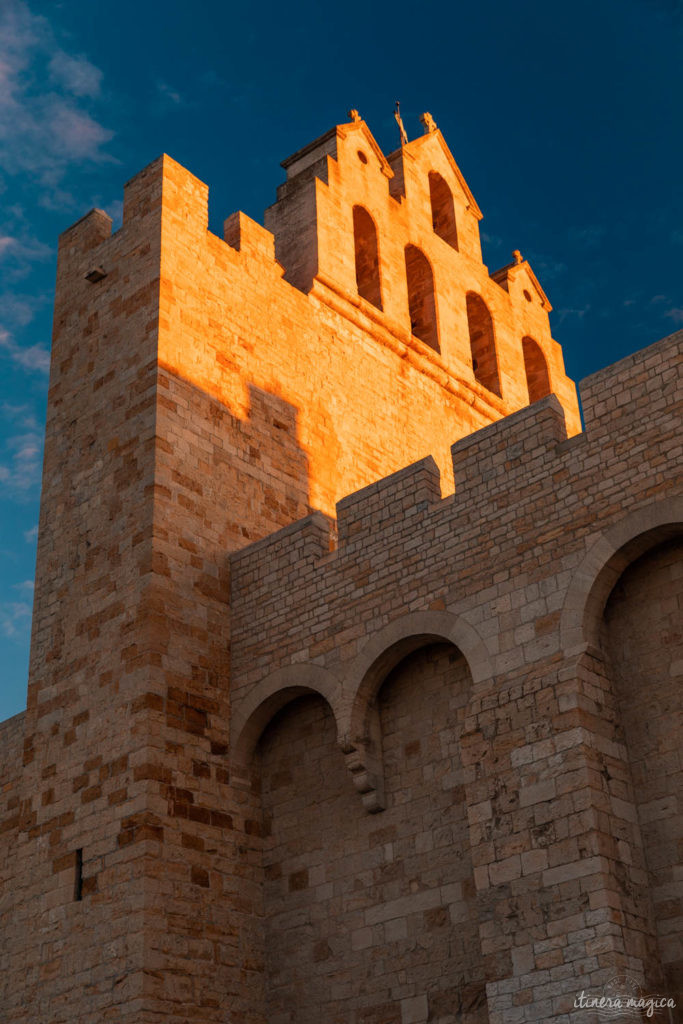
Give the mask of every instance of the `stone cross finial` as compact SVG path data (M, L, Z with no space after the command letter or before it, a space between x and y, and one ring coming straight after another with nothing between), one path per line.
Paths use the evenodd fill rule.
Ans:
M400 141L401 146L407 145L409 140L403 124L400 112L400 106L399 101L396 101L394 115L396 121L399 129Z
M429 134L435 132L437 129L437 125L432 116L429 112L424 112L420 117L420 121L424 127L424 134Z
M523 262L523 258L520 250L515 249L512 253L512 256L515 263L519 265Z
M354 122L358 122L362 120L358 110L353 108L347 112L350 119Z

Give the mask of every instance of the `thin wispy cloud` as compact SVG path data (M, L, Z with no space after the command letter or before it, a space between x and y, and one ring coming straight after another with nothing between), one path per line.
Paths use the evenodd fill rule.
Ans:
M4 420L10 424L10 431L4 441L0 455L0 479L3 483L4 491L22 499L34 494L40 482L42 463L42 450L43 438L34 413L30 406L24 403L17 404L5 401L0 406L0 414Z
M31 544L36 540L38 535L39 529L38 524L36 524L28 530L23 532L24 539L26 543Z
M595 248L601 243L606 233L605 227L601 225L585 225L583 226L573 226L569 228L568 236L570 241L585 248Z
M4 323L10 325L24 327L32 321L38 309L45 305L50 298L44 294L19 294L6 292L0 294L0 307L2 311ZM0 325L0 338L5 329Z
M31 432L10 436L4 444L5 456L0 466L0 478L6 490L23 499L31 494L38 486L40 482L42 463L42 436L37 432Z
M0 328L0 355L4 355L23 369L41 374L49 374L50 362L50 353L43 345L36 344L26 347L19 345L6 330Z
M113 225L113 229L116 230L121 226L123 215L123 201L119 199L113 199L102 206L108 213L112 219Z
M51 81L77 97L85 97L94 98L98 96L101 88L102 72L86 59L82 57L73 57L59 49L52 58L49 64L49 69Z
M524 251L523 255L529 262L541 280L550 280L566 274L568 268L564 262L550 259L536 252L531 250L528 252Z
M672 320L676 324L683 324L683 308L678 307L674 307L665 312L664 315L667 318Z
M482 230L481 235L481 239L484 244L495 249L501 248L503 244L503 240L498 236Z
M563 308L556 311L560 324L562 324L566 319L575 318L581 321L591 309L591 305L586 305L585 307L579 308Z
M33 594L35 588L35 584L33 580L26 580L13 585L12 589L16 590L22 593L28 597L28 596Z
M169 85L165 80L158 79L155 84L157 99L157 105L164 109L187 106L187 102L178 90Z
M7 638L14 640L23 640L30 627L32 611L30 605L24 601L17 602L3 602L0 606L0 633Z
M4 278L8 281L19 281L30 273L35 263L45 262L53 257L53 248L39 240L26 235L13 234L0 228L0 264Z
M40 426L37 420L34 412L31 406L27 404L15 404L5 401L0 404L0 411L4 417L25 430L39 430Z
M8 0L0 8L0 167L8 175L27 174L48 188L57 188L70 164L111 160L104 147L114 134L97 120L87 103L99 96L102 73L84 57L67 53L58 43L47 20L33 14L22 0Z
M53 186L43 191L38 197L38 205L44 209L51 212L62 212L66 209L76 206L78 202L77 197L70 191L57 186Z
M211 89L221 88L222 89L230 89L230 83L222 77L212 68L208 68L203 71L199 78L201 85Z

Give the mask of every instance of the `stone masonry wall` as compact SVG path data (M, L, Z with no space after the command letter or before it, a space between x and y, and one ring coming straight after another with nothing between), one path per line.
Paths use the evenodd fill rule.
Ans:
M312 196L291 162L273 235L239 213L227 220L224 241L207 232L207 187L165 156L126 185L123 227L113 235L107 215L95 210L61 236L27 714L0 731L1 756L9 765L23 730L23 776L4 769L0 962L3 1014L8 1023L220 1024L266 1024L273 943L264 940L264 859L263 811L250 756L265 724L292 695L322 692L334 714L349 790L358 807L356 840L392 813L391 730L375 699L390 670L425 645L446 641L461 650L473 678L469 702L458 705L449 745L459 731L463 795L446 801L464 858L429 876L441 893L473 876L490 1020L545 1019L562 1010L579 974L596 982L618 965L644 975L657 939L634 851L642 842L608 666L596 644L563 650L557 627L573 573L592 540L627 513L658 506L671 492L672 463L681 450L672 414L675 338L593 380L584 394L588 434L565 440L578 429L576 398L547 324L547 302L523 261L490 278L479 258L475 206L440 138L430 138L388 163L373 147L366 126L344 126L329 144ZM442 344L440 355L412 336L401 276L406 243L422 246L434 266ZM382 312L355 294L348 216L358 202L379 222L383 274L393 281ZM493 313L503 386L500 398L475 382L466 334L465 291L482 291ZM363 994L357 1011L401 1003L402 1024L420 1024L429 1005L444 1016L445 957L438 955L425 994L406 981L379 1003L381 982ZM430 229L428 172L437 165L469 218L458 253ZM542 343L555 395L528 409L521 343L526 334ZM288 232L316 242L301 266L317 271L304 292L290 283L274 255ZM453 917L435 904L405 926L429 946L446 927L454 950L461 938ZM475 1024L482 979L473 957L462 974ZM428 763L412 810L427 804ZM454 465L457 494L442 499L439 469L446 493ZM468 814L470 852L464 852L463 808ZM623 782L617 802L603 776ZM338 508L339 548L329 517ZM373 961L374 931L362 961ZM361 145L377 160L360 161Z
M313 517L233 556L233 593L243 595L233 621L233 750L248 762L250 745L270 713L299 688L322 692L334 711L340 742L354 774L359 758L373 771L367 708L392 662L392 652L438 635L457 644L475 676L462 739L462 763L476 775L465 787L483 954L490 967L488 997L491 1022L564 1020L579 990L603 985L624 970L650 985L662 987L662 949L656 955L651 900L643 900L642 843L620 713L604 654L590 642L569 646L576 588L589 576L582 563L604 548L606 565L613 554L606 539L615 530L630 543L627 526L650 547L681 518L670 502L679 491L676 467L680 458L680 351L681 333L589 379L583 392L587 433L564 441L559 411L551 398L454 445L455 498L440 501L433 466L423 462L344 500L338 507L339 550L328 555L325 521ZM668 680L669 660L658 656L655 670ZM680 684L671 694L680 701Z
M111 220L95 210L60 238L27 712L23 720L20 828L12 837L15 872L11 888L3 889L4 910L0 949L3 1021L70 1022L137 1021L144 987L143 961L145 901L142 864L154 831L147 826L145 784L139 772L147 739L137 698L139 681L147 672L146 624L153 512L149 497L153 491L160 192L144 173L126 187L123 229L111 237ZM86 275L103 265L107 276L91 284Z
M423 367L443 380L445 375L467 382L468 388L496 407L496 396L475 384L468 328L466 294L473 293L484 298L492 316L505 411L527 405L528 397L521 339L530 334L541 346L550 374L552 387L566 411L571 434L581 428L572 384L566 379L560 346L551 337L548 314L551 307L527 263L513 264L490 276L482 261L478 222L482 215L440 132L424 135L385 158L363 121L338 127L284 162L288 181L278 189L278 202L266 211L266 225L275 235L275 254L284 267L285 277L314 298L348 316L350 304L360 312L364 329L380 339L388 329L394 339L407 340L410 349L420 353ZM429 262L434 277L436 317L441 357L411 337L405 259L405 246L416 246ZM382 310L357 296L352 210L360 205L373 220L377 233ZM439 172L451 193L458 229L457 250L434 231L429 184L429 172ZM428 451L434 455L446 482L451 478L449 460L434 446ZM329 506L317 500L316 507L331 513ZM354 436L354 449L358 451L359 435ZM302 250L309 257L301 263ZM423 428L411 423L413 431Z
M629 567L610 596L605 612L605 642L623 723L644 850L643 866L647 872L642 885L651 892L658 947L669 990L683 990L683 889L679 878L683 837L683 767L680 756L683 715L680 698L681 672L683 668L683 542L665 542Z
M20 867L17 861L17 839L26 814L30 814L30 806L25 801L22 773L22 758L24 735L25 714L21 713L0 724L0 778L2 782L0 793L0 936L8 934L14 911L15 895ZM11 960L11 953L6 960L8 972L15 972L20 966L20 959Z
M251 826L225 766L230 716L229 553L321 507L332 512L337 499L432 450L447 468L447 443L527 402L522 373L511 373L502 400L477 384L465 358L449 365L410 334L406 310L383 318L354 293L319 282L319 294L304 294L282 279L272 235L239 213L227 220L224 242L207 232L207 187L165 156L126 185L123 227L113 235L107 214L94 210L60 239L30 678L19 807L8 805L7 829L19 828L5 853L18 867L3 897L4 928L0 952L7 1021L100 1019L186 1021L189 1003L203 1023L221 1019L227 1002L237 1018L260 1020L259 983L244 985L244 971L258 975L258 962L244 953L260 897L240 865L238 836ZM369 203L378 179L354 174L338 179L334 202L345 217L356 199ZM511 326L513 302L479 262L470 260L467 272L494 290ZM575 399L554 343L548 347L568 415L575 414ZM210 923L211 945L194 954L197 916ZM396 230L405 231L405 210L426 203L417 193L411 202L396 204ZM310 224L300 237L334 229L328 213L324 225Z
M431 1020L444 1024L485 1022L485 962L481 954L464 795L465 772L460 759L460 740L471 680L464 660L450 645L435 645L409 656L390 676L380 694L387 807L383 815L367 815L355 793L336 742L334 716L320 697L307 696L288 706L269 727L260 744L260 783L263 789L265 891L264 896L267 1017L270 1024L282 1024L295 1018L300 1024L350 1024L397 1024L421 1017L430 992Z
M433 449L446 468L448 459L445 438L464 434L529 400L524 385L509 370L511 384L499 399L438 357L391 317L383 318L362 299L319 282L307 296L282 279L271 234L238 213L225 222L226 243L207 232L207 187L167 157L160 166L163 200L158 348L159 378L156 425L154 520L155 626L160 672L147 682L144 698L152 721L145 773L150 789L148 805L156 829L163 829L163 872L150 881L148 943L166 969L149 981L156 1007L184 1018L184 988L169 989L168 977L182 978L204 1014L220 1014L227 1000L233 1013L259 1014L258 958L249 944L261 893L251 866L242 866L237 852L253 822L224 767L230 720L230 644L228 553L303 516L312 506L332 512L336 499ZM187 936L193 934L199 907L216 933L211 955L198 961L188 954ZM347 212L378 185L351 177L339 179L335 203ZM571 420L575 398L555 353L556 380ZM489 280L485 267L472 263L467 279ZM507 306L510 323L513 305L500 285L489 283ZM244 985L244 964L248 964L250 984Z

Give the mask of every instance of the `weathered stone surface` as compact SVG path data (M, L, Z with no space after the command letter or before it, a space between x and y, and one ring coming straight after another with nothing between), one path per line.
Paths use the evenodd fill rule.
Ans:
M113 235L107 214L93 210L60 239L28 709L0 727L0 1005L7 1024L101 1023L396 1024L569 1020L575 996L626 972L652 990L681 988L681 847L680 680L681 666L680 333L590 378L581 389L587 430L580 434L576 395L548 326L548 298L522 257L491 276L481 261L478 207L437 128L386 159L361 120L352 120L293 156L265 229L239 213L226 220L224 241L207 232L207 186L164 156L126 185L123 227Z

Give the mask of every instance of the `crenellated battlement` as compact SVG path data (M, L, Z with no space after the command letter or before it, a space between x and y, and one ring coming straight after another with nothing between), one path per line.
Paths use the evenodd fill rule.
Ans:
M509 535L534 529L542 514L546 536L557 539L560 534L549 526L556 514L559 522L577 506L582 506L613 460L619 465L619 478L631 472L621 454L623 443L633 431L644 432L644 408L648 417L648 429L670 439L661 443L662 456L673 446L678 452L676 394L680 384L679 363L683 334L679 332L587 379L580 390L590 417L585 433L568 442L563 411L554 395L457 441L452 447L455 494L442 500L437 466L430 456L341 499L337 504L338 547L330 553L331 528L325 517L310 517L232 555L233 588L251 595L244 610L243 628L257 637L261 621L270 621L275 608L302 601L302 591L313 586L317 594L336 591L349 566L372 589L380 586L384 567L395 563L397 550L404 550L409 562L430 575L429 564L421 562L421 552L453 543L457 551L476 534L485 552L481 572L492 555L509 544ZM269 634L267 644L277 646L277 639ZM316 629L309 621L302 632ZM605 439L610 438L610 451L605 449Z
M666 789L680 790L680 758L671 730L680 664L680 333L584 382L585 433L581 434L576 393L549 328L550 302L522 254L491 275L481 258L478 204L430 115L422 115L426 133L386 157L355 110L351 117L283 162L287 179L261 225L239 211L225 219L222 239L208 230L208 187L167 155L153 162L125 185L122 227L94 209L60 237L27 712L0 727L0 960L7 1022L184 1020L412 1021L461 1019L468 1024L567 1020L578 988L606 985L622 970L660 991L680 974L680 938L672 927L680 829ZM619 716L623 692L636 728Z
M533 383L534 399L553 389L565 404L561 350L551 337L548 318L551 305L527 262L518 253L514 263L490 275L482 260L478 223L483 216L439 129L433 128L386 158L364 122L360 120L336 127L283 162L288 180L278 191L278 202L266 212L266 224L275 234L277 256L285 268L285 277L299 288L325 298L326 288L353 301L356 296L388 325L399 324L439 354L456 373L467 373L495 395L510 394L533 373L520 340L528 337L538 348L537 359L544 360L547 380Z
M284 567L285 576L276 584L282 592L295 587L295 579L304 564L315 565L315 552L326 564L338 557L356 557L371 545L386 544L394 529L421 535L425 520L431 525L456 521L477 511L472 501L485 495L487 503L494 501L502 507L514 500L516 494L534 486L538 476L552 475L554 465L564 464L563 443L567 438L563 412L555 396L548 396L528 408L511 415L456 442L451 448L455 483L455 495L442 498L438 467L431 455L341 499L336 506L336 543L331 553L331 542L335 532L328 519L318 514L290 525L234 554L231 559L233 571L239 573L239 587L254 564L265 563L271 567L266 582L270 589L276 580L275 566ZM302 562L303 542L313 537L317 538ZM575 439L590 447L592 436L581 434Z
M565 375L561 349L551 335L548 317L551 305L528 263L517 253L514 262L491 275L482 261L478 224L482 214L441 133L436 128L386 157L361 119L335 128L283 162L288 181L278 189L278 201L265 212L265 229L238 211L225 220L224 241L253 267L271 265L284 280L309 297L310 318L315 320L319 306L331 308L410 359L413 365L457 391L466 389L493 420L553 391L565 408L570 434L580 429L574 386ZM125 187L123 228L110 240L104 213L92 214L66 233L62 273L71 265L76 276L82 272L81 262L72 263L78 249L92 284L115 272L125 237L161 237L163 220L168 226L165 245L192 246L196 266L204 265L218 291L231 279L221 281L231 264L217 237L208 232L208 187L165 155L136 175Z
M382 530L385 522L394 520L398 517L413 515L429 507L441 499L439 471L432 457L428 457L343 499L336 504L339 545L354 544L359 548L375 533Z
M562 408L554 395L550 395L496 423L456 442L452 447L453 467L456 486L456 501L467 501L473 493L479 493L485 487L489 500L497 499L501 494L512 493L516 488L533 486L537 474L547 472L547 462L555 456L557 445L567 437L565 420Z

